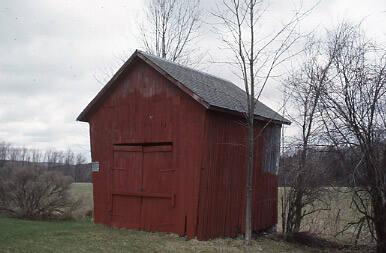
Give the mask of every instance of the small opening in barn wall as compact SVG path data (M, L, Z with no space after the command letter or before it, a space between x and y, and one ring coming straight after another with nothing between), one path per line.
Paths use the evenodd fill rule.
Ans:
M271 126L273 127L268 127L264 130L263 135L264 142L263 157L263 171L269 173L276 174L279 163L280 149L281 127L279 126Z

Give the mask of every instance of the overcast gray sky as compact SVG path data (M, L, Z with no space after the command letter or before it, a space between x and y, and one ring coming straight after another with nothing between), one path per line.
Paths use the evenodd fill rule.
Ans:
M48 148L65 149L69 148L89 154L89 145L88 124L75 121L76 117L101 88L103 84L132 52L137 48L141 48L138 38L137 24L140 19L145 1L129 0L2 0L0 4L0 141L10 142L15 145L44 149ZM344 19L356 22L364 19L363 27L369 36L385 42L386 30L386 0L322 0L316 9L303 23L302 29L310 31L314 27L329 28ZM210 24L203 24L203 32L198 45L216 60L221 61L227 54L219 53L220 42L216 39L216 35L210 32ZM291 11L295 1L277 0L271 2L269 11L271 19L267 21L267 27L284 17ZM263 101L275 109L279 107L281 97L278 84L268 86L263 95ZM224 66L211 63L207 61L203 68L208 72L238 82ZM201 2L206 22L211 20L209 13L216 4L216 0ZM303 1L311 5L314 1Z

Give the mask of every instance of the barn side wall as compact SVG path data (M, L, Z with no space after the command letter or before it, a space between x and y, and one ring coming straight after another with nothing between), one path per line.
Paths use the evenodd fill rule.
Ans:
M111 224L111 172L113 164L113 144L172 143L173 147L173 166L176 170L176 191L175 208L176 212L173 218L175 225L170 232L193 237L196 230L197 218L199 169L201 164L202 144L204 130L205 108L184 93L168 80L141 60L137 60L116 82L118 82L110 92L107 97L90 116L90 132L92 160L100 162L100 172L93 172L94 196L94 218L96 223Z
M224 114L207 111L206 133L207 145L202 165L200 181L200 191L199 214L197 232L198 238L204 240L219 237L235 237L244 231L245 189L246 165L246 143L247 129L241 123L241 119ZM255 146L255 160L253 200L253 229L257 231L268 228L277 223L277 176L263 172L261 168L262 150L264 147L263 138L261 137L256 139ZM255 136L258 135L262 127L261 123L256 126Z

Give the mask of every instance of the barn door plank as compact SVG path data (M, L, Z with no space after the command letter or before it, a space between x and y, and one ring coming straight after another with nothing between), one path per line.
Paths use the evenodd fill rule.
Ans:
M116 193L129 192L140 192L142 185L142 176L143 156L142 147L114 147L114 165L112 169L112 187L111 216L112 224L117 227L127 227L140 229L142 225L140 222L141 212L141 196L129 196Z
M171 232L174 225L175 207L176 203L175 186L175 170L172 166L172 145L162 145L160 146L144 146L143 173L143 190L146 195L143 199L142 219L144 223L144 230L151 231L156 231ZM157 195L164 196L170 196L167 198L162 198L156 197Z

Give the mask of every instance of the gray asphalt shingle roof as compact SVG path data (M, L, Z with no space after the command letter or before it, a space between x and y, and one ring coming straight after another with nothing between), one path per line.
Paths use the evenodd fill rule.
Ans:
M236 85L231 82L200 71L189 68L150 54L140 51L136 51L157 66L194 93L211 106L213 106L233 111L245 113L246 111L246 93ZM286 119L270 108L258 100L255 109L255 115L268 119L279 121L286 124L290 124L290 121Z
M203 72L189 68L144 52L137 50L125 63L80 114L76 119L80 121L87 121L88 115L99 103L110 88L114 85L121 74L125 69L129 68L134 59L138 57L147 62L163 74L170 76L172 81L177 81L182 88L189 90L190 95L198 96L200 102L203 102L206 107L210 109L223 109L224 111L246 113L246 93L240 88L231 82ZM290 121L286 119L259 101L257 101L255 109L255 115L259 118L265 120L272 120L289 125Z

